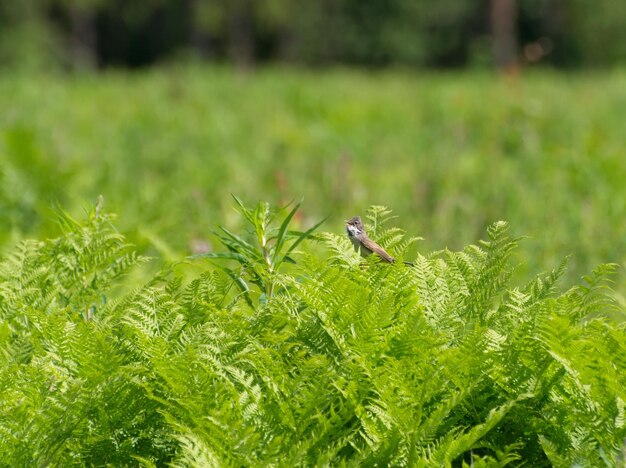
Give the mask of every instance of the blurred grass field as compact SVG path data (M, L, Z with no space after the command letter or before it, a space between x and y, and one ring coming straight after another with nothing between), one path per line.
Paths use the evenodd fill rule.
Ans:
M342 220L365 211L370 204L385 205L395 210L397 226L426 239L416 247L423 252L445 248L458 249L483 237L486 225L500 219L509 221L514 234L528 236L520 251L527 270L522 275L551 269L570 254L569 280L575 280L603 261L626 266L626 72L621 70L592 74L560 74L544 71L509 79L479 72L452 73L366 72L343 70L320 72L268 69L244 77L222 68L167 68L141 73L110 72L89 76L0 76L0 245L6 248L23 237L46 237L57 233L50 210L56 203L77 214L103 194L107 209L119 214L119 225L142 250L167 261L180 259L205 243L212 228L221 223L237 229L231 192L252 204L261 199L278 204L304 198L300 224L307 225L330 214L322 230L342 231ZM626 294L625 275L620 272L615 290Z

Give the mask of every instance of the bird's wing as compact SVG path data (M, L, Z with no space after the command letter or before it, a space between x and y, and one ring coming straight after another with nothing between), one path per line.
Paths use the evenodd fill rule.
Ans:
M389 263L392 263L396 260L391 256L379 245L370 239L366 238L361 240L361 242L365 248L371 251L376 254L385 261Z

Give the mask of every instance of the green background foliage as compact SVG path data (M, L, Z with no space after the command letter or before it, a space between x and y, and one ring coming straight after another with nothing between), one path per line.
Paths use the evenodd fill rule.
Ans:
M477 0L190 0L133 0L24 0L0 3L0 68L10 69L91 68L118 66L135 67L190 58L229 62L244 66L266 61L308 64L349 63L377 67L393 64L426 67L490 66L493 62L492 45L503 38L494 36L495 3L505 3ZM506 2L511 7L498 20L503 24L511 22L510 38L518 44L509 58L524 63L537 61L556 66L609 67L626 61L624 22L626 13L621 2L613 0L526 0ZM526 54L524 47L542 45L539 57Z
M626 118L626 75L622 72L568 76L544 72L529 74L511 80L487 74L416 74L405 72L369 73L341 70L322 74L272 69L246 76L234 75L228 69L174 68L139 74L112 73L76 78L47 76L0 77L0 188L0 243L7 248L25 236L45 237L58 234L49 210L57 202L78 216L101 193L108 209L120 214L119 226L140 251L170 262L209 249L208 234L218 223L236 230L240 221L232 207L231 192L249 201L264 199L278 206L303 197L305 203L293 222L302 229L329 215L324 229L340 233L343 220L360 213L371 204L391 206L398 217L393 223L425 241L418 243L418 250L458 249L477 240L493 220L507 219L516 234L530 237L522 244L520 275L549 270L571 254L568 281L573 282L602 262L625 263L624 236L626 229L626 195L623 182L626 171L624 122ZM620 272L616 289L623 295L625 282Z

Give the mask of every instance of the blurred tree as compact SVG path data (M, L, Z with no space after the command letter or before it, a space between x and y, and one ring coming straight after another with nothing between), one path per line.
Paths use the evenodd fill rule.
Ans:
M251 68L255 61L256 57L254 33L254 12L253 8L255 4L252 0L226 0L227 35L228 39L228 54L233 63L238 69L243 70Z
M18 68L25 69L39 69L53 67L62 61L62 48L60 38L56 26L51 23L46 15L47 0L23 0L21 1L0 1L0 67L14 70Z
M257 48L257 57L265 59L270 58L277 58L280 60L288 59L291 42L298 31L294 30L295 18L303 14L301 11L310 0L303 0L297 3L290 0L267 0L258 4L257 18L256 23L256 32L259 45Z
M189 50L191 25L189 3L170 0L138 0L130 2L123 0L105 0L98 16L99 52L100 58L104 65L110 65L136 67L147 66L169 59L183 50Z
M23 0L0 2L0 65L26 64L30 67L69 63L79 70L104 65L141 66L179 55L181 51L190 50L199 58L227 59L243 70L259 61L282 60L312 64L337 62L373 66L400 64L415 66L460 66L488 62L500 67L510 67L522 57L527 64L541 61L558 65L607 65L626 61L626 12L622 0L526 0L522 3L515 0L289 0L183 0Z
M517 4L515 0L490 0L490 20L494 60L495 65L501 69L511 69L517 66L518 58L518 34L517 30L518 18Z
M296 14L292 16L290 27L289 57L293 60L312 63L327 62L343 62L379 66L394 64L446 66L465 63L470 47L475 19L480 13L480 2L459 2L455 0L370 0L366 1L352 0L301 1Z
M387 27L387 34L391 37L397 36L393 49L394 55L402 62L405 57L413 57L412 62L422 65L439 67L460 66L467 64L473 41L485 34L485 26L481 18L484 14L484 5L482 1L472 1L460 2L456 0L397 0L400 7L394 20Z
M218 54L221 45L222 51L237 68L245 70L253 66L261 54L268 58L284 58L289 47L290 40L293 35L291 25L296 22L292 15L295 11L295 4L290 0L269 0L262 2L255 2L251 0L188 0L188 9L191 19L189 43L198 56L204 57Z
M210 32L216 30L222 16L220 9L215 7L216 2L209 0L187 0L187 7L190 16L189 27L189 46L195 53L197 57L203 58L207 58L211 56L211 39Z
M578 62L594 65L600 65L614 63L626 63L626 2L622 0L598 0L591 2L583 0L570 0L567 4L566 20L568 28L577 33L569 38L580 53Z
M98 37L96 26L96 15L103 0L63 0L65 4L68 13L70 29L69 48L73 67L76 69L93 69L97 67L98 63L98 45L97 41Z

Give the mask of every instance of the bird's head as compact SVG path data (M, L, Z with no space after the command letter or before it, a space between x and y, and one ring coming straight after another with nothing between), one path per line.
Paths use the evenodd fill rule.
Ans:
M365 228L361 219L359 216L356 216L348 220L347 219L345 225L348 236L352 238L353 237L359 239L363 236L366 236Z

